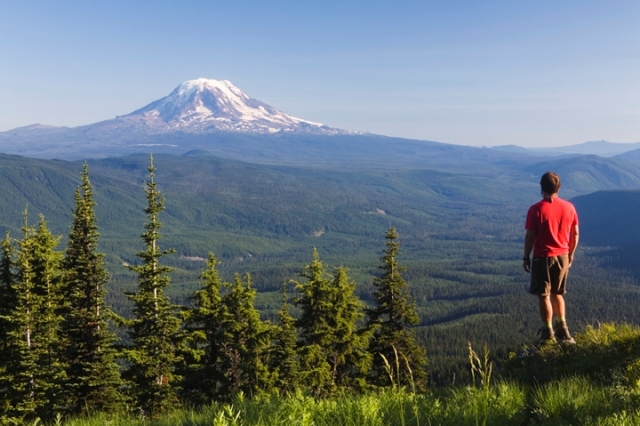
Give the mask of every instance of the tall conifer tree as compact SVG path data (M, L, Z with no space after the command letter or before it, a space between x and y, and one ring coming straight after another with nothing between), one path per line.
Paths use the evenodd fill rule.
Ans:
M47 421L52 419L63 410L62 383L64 376L64 369L59 356L61 346L59 334L62 277L60 267L63 254L55 250L59 241L59 237L55 237L50 233L42 216L36 229L28 225L25 211L25 223L22 240L18 241L18 252L15 264L16 273L13 285L14 305L11 309L5 354L7 362L1 385L8 393L9 404L6 413L9 417L31 420L37 418Z
M15 277L14 264L13 258L14 252L14 248L8 231L5 238L0 244L0 312L0 372L4 366L3 357L3 353L7 345L8 332L10 328L10 317L12 310L15 306L15 294L13 286Z
M299 377L299 363L297 351L297 336L296 320L289 313L289 305L287 293L287 285L283 282L282 289L282 305L278 315L278 324L274 327L272 339L272 344L270 360L271 369L274 373L274 386L284 393L289 393L294 391L300 386Z
M162 257L174 250L160 250L159 244L161 224L158 215L164 208L164 198L157 189L155 179L155 169L152 156L148 170L150 177L145 189L147 204L145 211L149 220L145 225L146 231L141 235L146 248L136 255L143 261L140 265L129 267L138 274L138 292L127 294L134 304L134 317L129 334L133 344L127 354L132 364L126 374L134 384L134 392L140 409L155 416L172 409L178 405L176 389L179 378L174 374L177 361L175 344L181 324L177 312L177 307L171 303L163 291L170 283L169 273L173 270L159 262Z
M10 382L8 367L11 360L11 350L9 344L9 333L12 327L12 315L16 308L16 298L14 286L15 275L14 262L14 250L9 233L8 231L5 238L1 243L0 266L0 389L7 389ZM0 392L0 425L6 417L6 413L10 410L11 398L8 392Z
M218 397L224 376L220 370L219 365L223 351L222 315L223 309L221 291L222 284L217 268L218 261L213 254L209 253L205 268L200 276L201 288L194 293L192 297L194 306L190 311L186 325L190 349L184 357L185 371L183 390L186 397L197 403L206 403Z
M314 247L311 263L305 266L300 275L304 282L295 282L296 287L300 294L293 302L302 310L296 324L299 330L299 336L298 349L300 365L300 381L305 384L317 395L325 394L332 389L331 372L331 366L328 361L325 349L331 342L332 336L332 328L329 322L328 312L330 308L331 299L328 297L330 282L326 276L323 265L315 248Z
M93 191L89 178L88 167L86 162L81 176L82 183L75 192L75 206L68 245L63 264L65 274L64 297L65 302L62 329L64 341L64 356L66 368L65 392L70 412L76 414L94 412L115 412L122 408L124 399L119 389L122 385L118 365L116 364L115 335L109 330L108 319L110 312L105 303L105 285L108 279L103 254L97 252L98 234L94 209Z
M370 376L372 383L379 386L388 386L393 384L407 386L414 386L419 389L426 387L426 365L427 361L425 349L417 344L411 328L419 323L415 302L409 294L408 286L401 274L406 268L399 266L397 259L400 245L397 241L398 235L396 231L392 226L386 234L386 247L381 258L381 276L373 279L375 306L367 310L368 320L368 327L375 331L369 349L373 357L373 364Z
M329 358L332 369L332 381L342 387L360 390L364 388L366 381L366 376L371 366L371 356L367 350L369 345L370 333L368 329L361 329L357 326L364 317L364 305L355 294L356 286L355 282L348 277L346 268L341 267L336 270L333 278L332 285L334 332L334 338L329 351Z
M270 344L270 325L262 321L259 313L253 305L257 291L252 286L251 276L247 274L244 280L237 273L229 292L222 297L223 310L221 319L222 337L222 351L219 366L224 377L222 389L224 393L220 396L226 396L240 392L251 395L259 390L269 388L271 384L267 357Z
M338 386L353 388L360 388L363 384L363 377L369 368L370 358L366 350L368 343L368 334L358 330L357 323L363 316L363 306L355 294L355 283L349 279L344 268L338 268L333 278L326 277L316 249L314 249L311 262L300 275L306 280L296 285L301 295L294 302L301 308L301 316L297 323L299 330L300 373L302 382L307 384L317 394L328 394Z

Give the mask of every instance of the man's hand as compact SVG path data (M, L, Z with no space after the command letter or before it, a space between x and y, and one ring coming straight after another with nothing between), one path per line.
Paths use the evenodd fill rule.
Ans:
M525 272L530 273L531 271L531 263L530 256L533 249L534 244L536 236L535 230L527 230L525 235L524 242L523 268Z

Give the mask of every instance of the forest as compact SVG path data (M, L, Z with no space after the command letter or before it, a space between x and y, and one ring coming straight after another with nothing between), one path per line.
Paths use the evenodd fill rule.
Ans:
M2 243L0 297L3 301L0 319L0 388L2 392L3 421L52 420L59 416L122 412L126 405L155 417L170 412L182 403L203 403L226 400L241 393L250 396L263 392L290 393L303 388L315 396L328 396L341 389L360 391L373 386L384 387L396 383L424 389L426 385L426 352L417 342L409 328L420 321L397 261L398 245L395 228L388 229L380 276L374 280L374 304L366 308L355 293L356 285L343 267L327 274L316 250L298 280L282 284L282 304L276 322L263 321L254 304L256 293L250 274L236 274L232 283L220 281L215 257L211 252L200 276L201 287L190 296L191 306L175 305L164 291L170 286L172 268L161 261L174 250L160 249L162 223L159 215L164 209L164 196L157 190L152 158L145 188L147 221L141 236L145 249L137 253L140 263L128 266L137 276L137 290L125 293L132 303L132 318L116 315L105 303L107 275L103 254L97 252L98 237L92 188L86 163L82 173L82 185L75 191L75 205L67 249L57 249L60 238L52 235L42 215L36 226L30 226L26 210L21 239L13 240L8 232ZM126 329L126 339L117 340L112 325ZM289 304L299 309L298 318L291 316ZM289 301L289 283L295 288L295 297ZM400 367L391 369L393 361Z
M325 398L343 389L360 390L398 385L427 389L469 382L468 345L488 348L497 359L504 359L533 338L539 322L532 301L525 293L526 276L518 269L521 240L520 216L532 195L506 203L512 194L486 193L493 184L510 180L505 176L465 181L456 175L431 171L410 171L349 174L334 170L331 174L307 169L303 172L199 158L198 168L159 155L154 164L159 164L167 199L156 189L155 168L140 167L140 157L72 164L36 163L38 168L11 175L13 186L23 191L33 203L21 212L15 203L1 205L3 217L12 212L23 224L4 226L10 232L3 243L2 282L2 312L3 359L2 386L19 399L2 401L6 418L54 419L56 415L137 407L148 413L160 413L183 401L222 400L238 394L257 395L267 388L294 393L297 381ZM570 322L578 331L590 324L612 321L637 322L638 286L634 273L612 257L616 249L583 246L571 277L577 288L570 295ZM396 342L382 350L378 338L384 329L380 288L387 270L397 267L406 311L403 326L405 347ZM95 370L107 381L99 395L113 395L91 405L81 389ZM46 213L35 226L29 224L33 204ZM100 356L100 370L79 361L89 354ZM212 172L213 180L198 180L189 167L201 174ZM69 344L72 340L95 343L94 349L83 347ZM313 301L318 295L333 302L323 308ZM32 181L50 184L55 198ZM608 290L595 299L591 294L605 284ZM209 369L210 383L202 383L202 369ZM534 192L535 185L524 182L519 189ZM79 291L89 275L94 281L83 292ZM135 225L133 210L146 219ZM86 304L83 309L72 309L71 303ZM326 319L313 309L326 309ZM205 323L225 326L207 329ZM216 222L215 230L205 224Z

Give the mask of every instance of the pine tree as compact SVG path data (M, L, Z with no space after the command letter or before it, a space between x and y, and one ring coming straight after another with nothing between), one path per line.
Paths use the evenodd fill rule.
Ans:
M329 315L331 299L328 295L330 282L325 275L324 268L316 249L314 247L311 261L299 275L306 281L300 282L294 282L300 294L293 303L301 309L300 317L296 323L299 333L298 349L300 366L300 379L314 394L319 395L325 394L332 389L331 372L332 368L327 359L325 348L331 343L332 335L332 328L329 323Z
M405 386L414 386L419 389L423 389L426 385L426 365L427 361L425 349L416 343L411 327L420 323L415 304L409 293L407 284L401 275L405 268L398 265L397 257L400 245L396 240L399 236L393 226L386 234L386 247L381 258L382 265L378 268L382 270L381 276L373 279L375 306L367 310L368 320L367 326L374 331L369 350L373 357L373 364L370 377L372 383L379 386L389 386L393 384Z
M271 387L270 375L268 369L268 349L270 345L270 336L271 328L269 324L262 321L258 312L254 306L256 291L252 286L251 276L247 274L244 281L237 273L229 292L223 296L221 321L222 337L219 367L223 378L221 397L226 397L241 392L248 395L254 395L257 391Z
M5 394L6 398L4 414L9 417L18 418L29 420L35 417L36 404L44 401L36 399L36 386L37 358L33 343L36 313L34 312L39 302L34 294L34 287L35 275L33 271L34 243L35 229L28 227L25 213L25 225L22 229L23 233L22 240L18 242L18 251L15 263L16 271L13 289L16 297L14 306L11 306L8 318L7 344L5 348L5 373L2 378L1 387L6 390Z
M7 390L9 381L7 367L11 360L9 341L9 332L11 331L12 323L11 315L16 310L16 297L14 287L15 274L14 265L14 250L9 233L8 231L0 246L2 251L0 257L0 366L0 389ZM5 391L0 393L0 424L10 408L11 400L9 393Z
M5 351L6 363L1 385L9 395L6 413L9 417L31 420L37 418L49 421L62 411L62 398L61 385L64 378L64 369L59 358L60 348L59 328L61 320L60 312L62 275L60 269L62 254L55 250L60 239L50 234L42 215L37 228L28 226L25 211L25 225L23 229L23 238L18 243L19 248L15 262L16 272L13 283L14 305L11 310Z
M273 330L271 354L270 359L270 368L274 373L274 386L282 392L287 393L295 391L299 386L299 364L297 350L297 337L296 320L289 314L289 305L287 293L287 285L283 282L282 289L282 305L278 315L278 324Z
M75 206L67 250L63 264L66 279L63 291L65 302L62 329L62 335L64 339L64 356L66 367L65 390L69 412L76 414L85 414L91 412L115 412L123 407L123 397L119 390L122 385L118 365L116 364L115 335L109 330L108 319L110 312L104 301L106 293L105 286L108 279L103 254L97 252L98 234L94 209L93 191L89 180L88 167L86 162L81 176L82 184L75 192Z
M335 272L332 285L333 297L334 338L329 354L330 363L332 367L332 381L341 387L361 390L365 387L366 376L371 366L371 356L367 350L369 345L370 333L367 329L359 329L358 324L364 317L364 306L355 293L356 285L348 276L345 268L340 267Z
M0 257L0 301L2 301L0 304L0 370L4 364L2 355L7 345L7 335L10 324L10 315L12 310L15 306L15 295L13 287L15 276L13 257L14 253L14 248L11 241L8 231L5 238L0 245L2 251Z
M185 371L184 376L183 389L185 397L195 403L205 403L209 402L218 396L224 376L219 369L219 364L223 352L222 347L222 315L223 309L221 291L222 284L217 269L217 260L213 254L209 253L205 268L201 275L201 288L195 292L192 298L194 307L190 310L186 326L188 335L186 340L190 349L184 356Z
M160 258L174 250L160 250L159 244L161 224L157 215L164 209L164 198L157 190L155 179L155 170L151 156L149 170L150 177L145 189L148 204L145 210L149 221L145 225L146 230L141 236L145 244L145 249L136 255L142 259L142 264L129 267L138 274L138 283L137 292L126 294L134 303L134 319L130 322L131 328L129 334L133 345L126 353L132 364L126 375L134 383L134 392L139 409L154 416L170 410L177 406L177 384L179 380L174 371L178 361L175 344L181 324L177 312L177 307L171 304L163 290L170 284L169 274L172 269L160 263Z
M370 358L366 350L368 343L368 334L358 330L357 323L363 316L363 306L355 294L355 283L349 279L345 268L338 268L333 278L326 277L316 249L314 249L311 262L300 275L307 281L301 283L297 282L296 286L301 295L295 300L295 304L301 308L301 316L297 323L300 333L299 348L301 381L309 386L318 395L330 393L338 386L360 389L364 383L362 379L370 364Z

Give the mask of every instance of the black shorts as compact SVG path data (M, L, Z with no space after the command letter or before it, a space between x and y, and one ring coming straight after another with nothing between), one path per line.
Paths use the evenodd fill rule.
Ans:
M558 256L545 258L534 258L532 262L531 271L531 281L529 293L541 296L546 296L552 294L564 295L566 292L566 285L569 268L569 263L568 254Z

